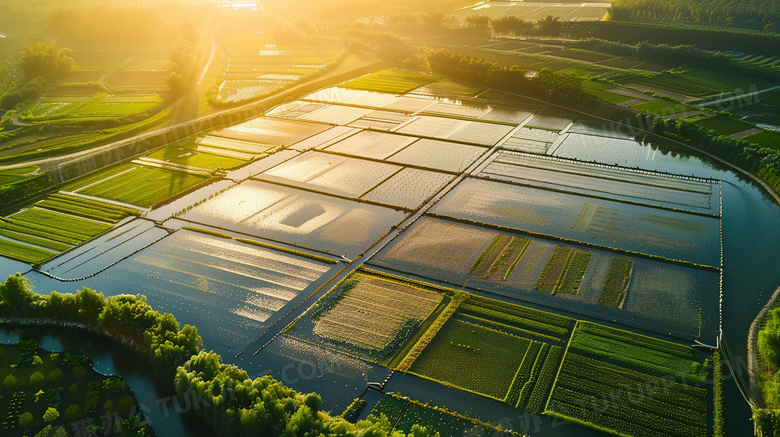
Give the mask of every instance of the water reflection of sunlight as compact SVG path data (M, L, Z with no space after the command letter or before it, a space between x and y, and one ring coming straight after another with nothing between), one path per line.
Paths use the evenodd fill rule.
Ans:
M262 10L262 6L258 4L258 2L251 0L217 0L216 3L221 8L230 9L238 11L257 11L259 7Z

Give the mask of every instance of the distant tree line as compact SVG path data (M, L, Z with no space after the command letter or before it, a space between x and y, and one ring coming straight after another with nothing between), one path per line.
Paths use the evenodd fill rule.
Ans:
M386 417L372 418L354 424L321 410L322 398L314 393L303 395L269 376L251 379L243 369L222 363L218 354L201 350L202 340L195 327L186 324L181 330L174 316L168 313L160 314L148 305L144 296L121 295L105 298L103 294L84 288L74 294L52 293L48 297L32 292L28 279L18 273L9 277L0 286L0 318L40 319L77 323L103 332L141 352L151 363L156 377L175 388L178 395L192 403L192 410L223 437L243 436L392 437L407 437L403 432L390 431L392 425ZM415 424L408 437L432 437L440 435Z
M725 135L720 135L715 132L697 125L692 121L684 119L673 120L646 113L636 115L639 126L656 133L682 139L694 146L713 154L754 174L769 185L775 191L780 193L780 152L772 149L762 147L739 139L735 139Z
M776 24L780 23L780 4L775 0L699 0L695 1L685 0L616 0L609 9L610 18L617 21L636 20L659 20L734 27L741 27L766 30L773 32L777 31Z
M345 42L349 49L367 53L385 60L393 62L395 64L404 64L416 60L417 52L410 44L399 35L379 28L367 27L356 27L346 32Z
M581 91L582 80L579 76L569 73L557 73L545 68L533 76L529 77L525 69L515 65L509 67L494 63L482 58L471 57L442 50L429 50L425 51L425 60L432 71L461 80L527 96L543 99L576 107L582 107L588 96Z
M104 44L125 44L129 45L166 44L175 37L178 29L176 23L188 20L198 23L203 23L214 18L216 5L211 2L190 3L176 2L160 2L153 6L133 3L109 2L102 4L92 2L89 7L77 6L60 6L47 16L47 24L50 32L65 44L93 44L97 42Z
M45 42L32 42L24 47L21 57L17 64L22 73L22 79L4 92L0 98L0 109L11 109L25 100L38 98L46 93L50 81L57 81L67 76L71 70L74 62L71 56L72 52L68 49L59 48L53 44Z
M577 39L597 38L632 45L645 41L654 44L665 44L671 46L692 45L702 50L721 51L739 51L759 55L780 56L780 34L721 28L659 23L623 22L613 21L598 21L588 22L562 22L559 36L566 38Z
M389 15L383 24L392 32L441 35L446 34L457 36L489 37L493 34L498 35L522 35L555 36L560 33L561 22L557 17L549 16L536 21L527 21L515 16L508 16L492 19L488 16L477 14L465 17L462 21L446 14L440 10L431 10L424 12L393 14Z
M719 69L724 65L733 64L733 58L720 52L701 50L692 45L685 45L671 46L664 44L654 44L644 41L632 45L617 42L594 38L574 42L573 46L584 49L588 49L612 54L620 56L676 65L686 65L693 66L702 64L709 67L715 67Z

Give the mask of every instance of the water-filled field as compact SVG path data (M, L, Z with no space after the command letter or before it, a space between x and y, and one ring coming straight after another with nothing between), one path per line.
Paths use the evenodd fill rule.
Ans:
M307 152L255 177L257 178L296 186L326 193L356 198L366 193L401 170L400 166L378 162L358 159L317 152Z
M479 226L431 218L423 218L412 226L401 239L397 240L369 262L373 265L452 284L463 285L509 297L564 309L574 314L586 314L607 321L613 321L651 331L693 338L714 336L717 328L714 318L718 310L719 274L715 272L571 245L548 240L492 230ZM577 253L584 253L587 257L576 258Z
M327 125L315 123L308 123L297 121L266 117L258 117L247 122L220 130L212 131L211 135L222 137L258 143L265 145L286 146L290 145L328 129Z
M453 179L453 175L425 170L410 168L405 168L386 180L366 194L361 197L361 199L414 209L420 206Z
M720 219L632 204L592 198L486 180L470 179L463 182L448 194L432 211L436 213L490 224L566 238L593 244L661 257L716 267L720 265Z
M40 285L41 292L56 289L69 292L84 286L98 290L107 295L130 294L144 294L151 306L160 311L173 312L181 324L192 324L197 326L207 349L218 349L224 356L236 354L260 335L265 327L292 306L309 295L319 279L338 266L304 257L233 240L186 230L180 230L92 278L64 286Z
M342 153L376 159L385 159L418 140L414 137L389 134L380 132L368 131L362 131L328 147L327 150L338 153Z
M479 176L575 192L586 195L605 196L618 199L678 209L716 214L720 214L719 185L709 182L678 179L659 174L650 174L614 167L583 165L579 163L548 159L534 155L503 152L494 156L491 162L481 169Z
M304 191L264 182L250 180L228 190L180 215L181 219L242 232L258 236L277 239L315 249L326 249L332 252L354 257L387 232L391 227L402 220L405 213L383 207L359 203L322 194Z
M427 116L421 116L421 117L402 127L397 131L400 133L419 136L453 140L488 146L494 145L505 136L512 131L513 127L504 125L439 117Z

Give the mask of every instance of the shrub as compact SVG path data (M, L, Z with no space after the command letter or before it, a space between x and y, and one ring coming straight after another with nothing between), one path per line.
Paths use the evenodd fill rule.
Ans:
M14 387L17 383L17 380L13 375L9 374L4 379L3 383L5 387L10 388Z
M45 379L45 376L40 372L35 371L30 377L30 384L34 385L38 385L42 383Z
M64 416L69 419L77 418L80 414L80 409L78 405L73 404L68 406L65 410Z

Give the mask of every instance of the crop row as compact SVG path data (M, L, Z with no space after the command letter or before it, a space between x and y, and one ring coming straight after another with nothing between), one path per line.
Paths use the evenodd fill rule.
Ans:
M599 301L600 304L611 308L619 308L628 289L630 283L633 261L627 258L619 257L614 257L611 262L607 277L600 294Z
M71 245L43 238L41 238L24 233L15 232L4 229L0 224L0 235L16 240L20 242L27 243L53 250L54 251L63 251L69 249Z
M14 221L21 222L26 225L41 225L58 233L69 233L82 240L86 240L111 228L112 226L108 224L80 218L75 216L45 210L37 208L31 208L15 215L11 217Z
M499 256L504 250L513 237L509 235L501 233L496 235L494 238L484 251L479 255L470 268L468 273L475 276L481 277L485 277L489 276L492 267Z
M341 85L341 87L352 89L382 92L402 94L437 80L435 76L396 70L382 70L360 78L351 81Z
M556 245L552 254L544 266L540 275L535 284L535 288L546 293L554 293L558 286L565 270L567 264L572 254L572 249L564 246Z
M527 404L544 365L547 361L550 349L550 344L543 344L539 353L535 360L528 379L523 386L518 399L515 405L518 408L524 408Z
M460 307L459 312L466 314L478 316L520 328L525 328L534 331L560 338L564 336L568 333L568 329L542 322L530 319L504 312L484 307L480 305L473 305L469 303L465 303Z
M0 218L0 229L2 229L22 234L26 234L52 240L58 242L71 245L76 245L84 241L81 237L72 233L48 228L47 226L15 220L13 217L9 218Z
M539 358L543 351L542 346L550 346L533 340L526 352L522 362L516 373L505 398L504 402L510 405L516 406L521 396L521 392L531 380L533 370ZM546 355L546 349L543 354Z
M648 347L628 344L618 341L601 337L577 331L571 341L571 348L586 355L608 360L639 369L644 372L660 376L670 375L677 376L684 376L692 381L700 382L704 379L699 370L700 365L690 359L681 358L660 352Z
M524 408L528 412L536 414L541 413L548 398L549 391L556 377L559 367L562 348L557 346L551 346L540 373L539 373L528 401Z
M510 325L476 316L458 312L457 316L464 321L497 330L508 334L522 337L526 337L537 340L553 343L563 341L559 338L558 338Z
M686 359L693 359L693 352L691 348L678 344L667 341L656 339L627 331L613 328L598 324L586 322L582 322L578 324L577 331L587 333L621 342L625 344L640 346L671 355Z
M643 409L621 403L612 403L610 399L599 394L595 396L585 394L558 386L553 393L549 410L582 420L600 427L606 428L626 435L647 437L664 436L707 437L707 426L697 426L686 420L674 420L654 414ZM702 415L706 416L706 411Z
M592 254L591 252L578 251L574 251L568 262L566 269L555 290L555 293L577 294L589 264Z
M36 207L73 215L77 215L85 218L112 223L116 223L129 215L118 211L102 210L96 207L80 205L56 199L47 199L36 203Z
M571 318L510 303L484 297L474 295L470 295L467 303L470 305L478 306L500 312L558 327L564 328L568 331L573 321Z
M648 390L646 386L639 384L627 386L612 381L610 372L603 372L599 375L589 375L600 380L596 381L591 379L581 378L564 372L559 377L557 383L559 387L565 387L571 390L596 396L608 396L611 402L618 404L626 404L645 409L657 416L664 417L674 420L691 422L706 426L706 417L701 414L707 410L707 404L704 398L693 404L685 404L676 396L671 396L671 402L659 399L656 394L673 393L659 387L658 391Z
M530 243L530 239L518 237L513 237L512 240L499 257L491 270L490 275L494 275L497 271L504 281L506 281L512 273L528 247Z
M594 381L603 381L616 387L650 395L659 401L687 406L700 409L706 408L707 389L690 385L681 379L679 381L669 375L658 377L573 353L568 353L564 365L563 372L578 378L588 379Z

